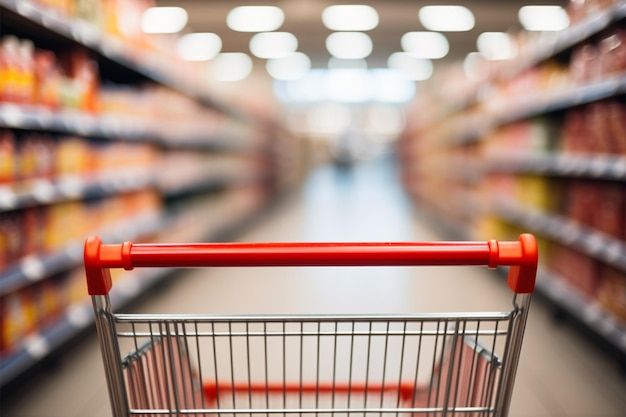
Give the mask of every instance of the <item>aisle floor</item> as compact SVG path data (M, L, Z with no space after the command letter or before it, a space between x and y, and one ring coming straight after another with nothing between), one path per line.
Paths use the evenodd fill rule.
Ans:
M132 312L175 313L359 313L482 310L485 305L509 309L511 297L508 288L498 275L482 269L463 270L442 268L397 268L324 268L288 269L283 268L190 270L176 276L133 307ZM366 163L353 171L339 171L330 167L322 167L314 171L301 190L281 203L260 221L237 237L242 241L425 241L447 239L417 215L399 188L395 172L388 161ZM555 321L549 307L535 297L529 319L512 404L511 417L623 417L626 412L626 382L616 362L572 326ZM97 339L93 332L64 354L55 366L42 372L7 397L1 399L1 415L8 417L110 417L109 406Z

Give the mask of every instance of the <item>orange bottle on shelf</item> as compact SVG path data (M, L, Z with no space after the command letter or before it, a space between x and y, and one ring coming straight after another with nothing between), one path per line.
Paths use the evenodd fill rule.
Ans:
M15 164L16 155L15 146L15 138L13 134L10 130L2 130L0 133L0 185L5 184L11 184L15 179L15 173L16 169Z
M18 38L14 36L6 36L3 37L0 45L1 67L3 81L2 81L0 93L0 102L15 102L19 101L19 85L20 75L19 56L20 42Z

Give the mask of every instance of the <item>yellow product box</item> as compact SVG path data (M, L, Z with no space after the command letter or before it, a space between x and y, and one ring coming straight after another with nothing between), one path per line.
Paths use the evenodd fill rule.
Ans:
M475 222L472 234L477 239L502 239L509 234L507 224L502 219L495 215L491 214L486 214L477 221Z
M522 205L531 207L545 211L554 211L558 205L560 193L560 189L555 181L549 178L538 176L529 175L519 176L517 182L517 201Z

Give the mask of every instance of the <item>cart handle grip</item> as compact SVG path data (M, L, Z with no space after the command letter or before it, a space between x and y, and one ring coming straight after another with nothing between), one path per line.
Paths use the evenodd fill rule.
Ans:
M183 244L135 244L128 242L121 244L103 244L99 237L89 237L85 243L84 258L89 295L107 295L112 286L109 268L122 268L130 270L136 267L170 267L279 266L421 266L458 265L481 265L490 267L509 266L508 284L515 293L534 293L538 254L536 240L532 234L522 234L517 241L443 242L322 243L318 242L296 243L205 243Z

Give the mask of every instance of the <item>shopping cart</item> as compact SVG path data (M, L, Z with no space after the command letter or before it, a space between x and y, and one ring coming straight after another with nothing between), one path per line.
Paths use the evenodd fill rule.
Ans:
M240 416L353 416L502 416L508 415L516 371L537 268L537 247L533 235L523 234L518 241L403 243L317 243L109 244L103 244L98 237L88 238L85 248L85 265L89 293L92 297L112 409L115 416ZM109 268L253 266L383 266L387 265L481 265L490 267L509 266L508 283L514 294L511 311L480 313L341 315L250 315L244 316L198 315L113 314L109 294L112 284Z

